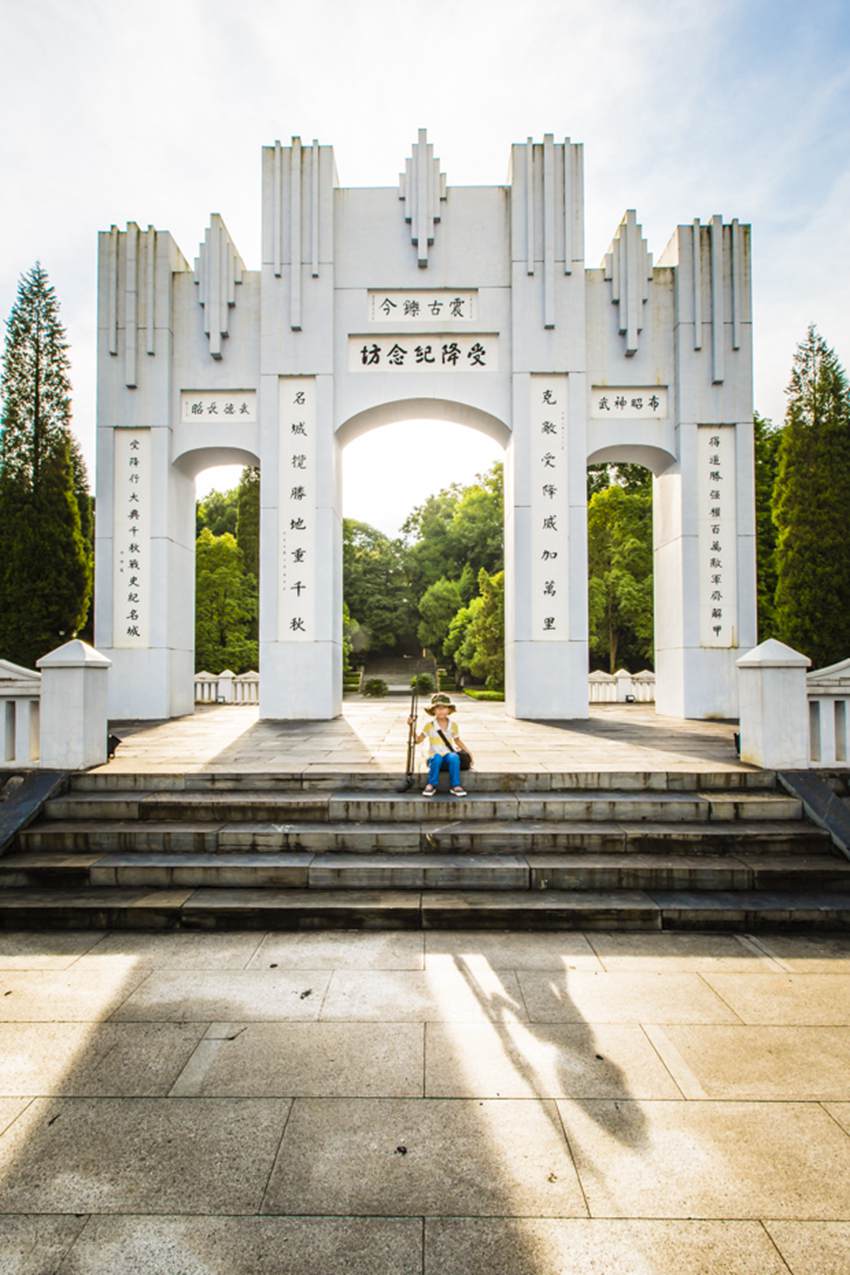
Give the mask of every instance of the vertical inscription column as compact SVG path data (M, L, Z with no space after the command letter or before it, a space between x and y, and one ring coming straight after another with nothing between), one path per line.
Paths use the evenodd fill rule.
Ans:
M113 620L113 646L117 648L147 648L151 641L150 608L151 542L151 448L150 429L115 429L114 436Z
M699 640L702 647L737 647L737 579L736 560L737 550L735 426L700 426L697 431L698 495L699 613Z
M567 546L569 513L567 478L567 375L534 375L530 377L530 491L532 557L531 640L566 641L569 635L569 566Z
M315 377L281 377L279 384L279 494L278 642L316 641L317 497L316 396Z

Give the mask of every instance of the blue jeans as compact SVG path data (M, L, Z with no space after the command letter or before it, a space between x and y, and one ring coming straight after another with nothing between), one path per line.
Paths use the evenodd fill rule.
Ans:
M435 754L428 759L428 782L436 788L441 769L445 766L449 769L450 787L460 786L460 756L456 753L449 753L444 755Z

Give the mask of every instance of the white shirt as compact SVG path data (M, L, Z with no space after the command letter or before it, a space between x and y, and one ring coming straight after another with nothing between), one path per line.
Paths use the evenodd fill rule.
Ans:
M432 719L425 724L423 731L428 747L428 756L438 755L446 755L450 750L441 738L436 720ZM453 742L459 737L459 728L454 720L450 719L444 732Z

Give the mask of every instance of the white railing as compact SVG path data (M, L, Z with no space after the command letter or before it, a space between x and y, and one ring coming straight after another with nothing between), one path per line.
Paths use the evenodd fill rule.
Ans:
M809 758L811 767L826 768L842 768L850 765L850 659L807 674L806 689L808 712Z
M236 676L231 670L225 670L218 674L203 672L196 673L194 679L194 699L196 703L255 705L259 703L259 674L252 670Z
M7 661L0 660L0 757L0 768L30 767L37 764L39 756L39 721L41 686L41 675L34 670L27 669Z
M589 703L594 704L617 703L652 703L655 698L655 674L647 669L635 674L620 669L614 675L597 670L589 674Z

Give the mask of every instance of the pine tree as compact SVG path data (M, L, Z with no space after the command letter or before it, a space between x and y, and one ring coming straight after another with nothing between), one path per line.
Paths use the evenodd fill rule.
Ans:
M778 637L810 657L817 668L850 656L850 538L847 531L850 506L850 395L846 373L836 355L812 325L795 353L774 491L773 514L777 531L775 621Z
M775 635L774 608L776 585L776 526L773 520L773 492L777 470L779 445L783 431L756 413L754 417L755 487L757 574L758 637L760 642Z
M92 575L92 512L84 464L70 429L71 412L68 349L55 292L39 262L22 278L8 322L2 379L2 432L0 436L0 525L3 529L3 552L0 561L0 656L30 667L42 655L71 636L84 624L90 606Z

